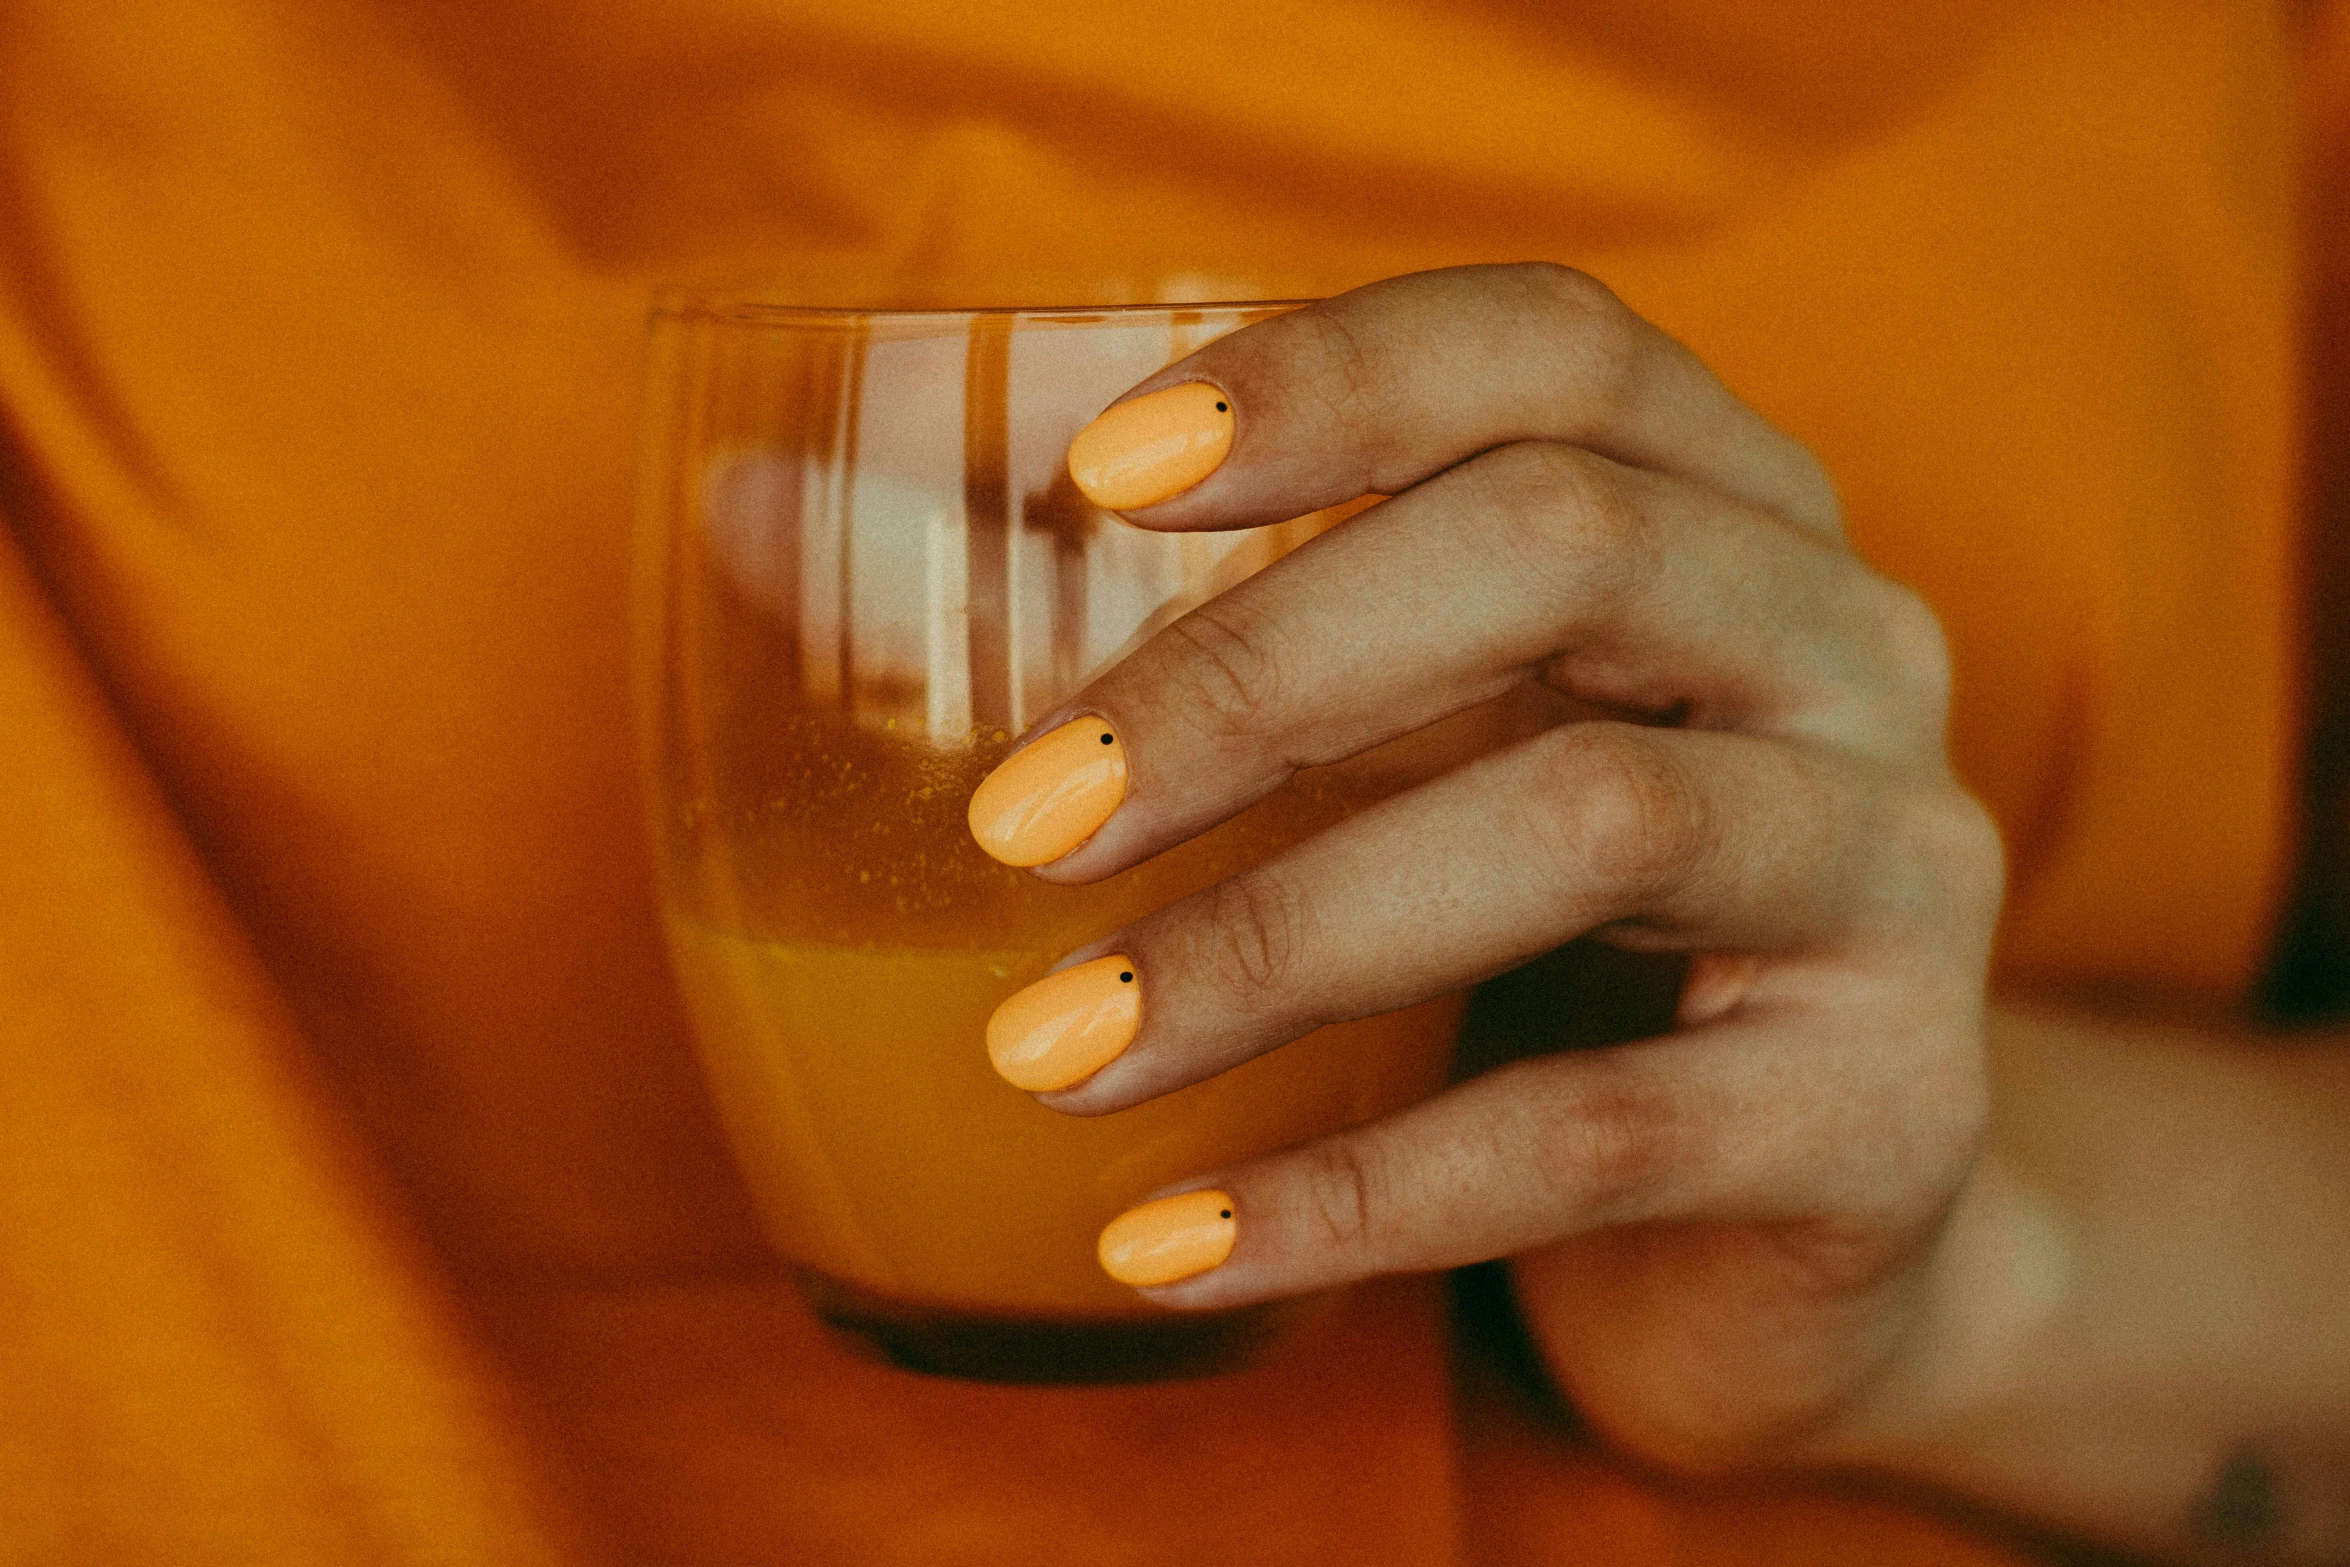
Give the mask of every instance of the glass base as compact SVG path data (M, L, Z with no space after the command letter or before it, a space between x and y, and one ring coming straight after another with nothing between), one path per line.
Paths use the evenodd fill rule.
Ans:
M960 1311L899 1302L808 1270L797 1270L798 1281L817 1316L853 1351L905 1370L982 1381L1029 1384L1100 1385L1198 1378L1238 1369L1289 1331L1320 1302L1277 1302L1227 1311L1126 1320L1044 1319Z

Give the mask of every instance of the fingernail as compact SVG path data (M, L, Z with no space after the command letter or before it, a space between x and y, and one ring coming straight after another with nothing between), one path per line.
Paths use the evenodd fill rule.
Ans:
M997 1072L1014 1086L1033 1093L1055 1090L1080 1082L1123 1053L1137 1032L1141 1016L1139 988L1131 958L1115 954L1051 974L1019 991L997 1007L986 1028L987 1052Z
M1009 757L978 786L967 809L969 828L981 848L1000 862L1017 867L1036 866L1059 858L1089 838L1116 810L1126 794L1127 768L1123 747L1109 723L1088 716L1055 729Z
M1183 1193L1146 1203L1119 1216L1104 1228L1097 1246L1102 1268L1116 1281L1139 1288L1173 1283L1220 1266L1229 1256L1237 1239L1232 1197L1219 1189Z
M1230 449L1235 423L1227 393L1207 382L1188 382L1112 406L1079 432L1068 447L1068 470L1081 492L1096 505L1115 512L1152 506L1200 483L1219 467Z

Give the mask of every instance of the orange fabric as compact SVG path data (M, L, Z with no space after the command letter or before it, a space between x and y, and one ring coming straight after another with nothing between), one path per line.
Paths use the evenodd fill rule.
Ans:
M267 0L21 0L0 19L0 401L10 441L0 651L0 1557L48 1561L1988 1562L1996 1549L1922 1517L1815 1496L1699 1500L1624 1474L1481 1378L1448 1383L1440 1296L1427 1281L1382 1285L1258 1372L1190 1387L1052 1393L929 1382L845 1360L773 1275L705 1104L657 943L628 748L623 563L640 302L654 282L756 272L817 303L1298 295L1427 265L1539 255L1595 269L1829 460L1863 549L1934 597L1959 655L1957 752L2015 846L2011 972L2230 992L2253 972L2288 846L2293 292L2289 38L2254 4L1959 0L1937 7L1675 1L1345 0L1190 11L1066 0L990 8L935 0L427 0L397 7Z
M2303 552L2315 599L2332 606L2350 601L2350 5L2337 3L2314 9L2308 30L2304 119L2309 187L2305 225L2309 437L2309 516ZM2350 1000L2350 618L2336 613L2311 620L2306 655L2313 695L2303 784L2309 834L2271 992L2283 1006L2317 1013Z

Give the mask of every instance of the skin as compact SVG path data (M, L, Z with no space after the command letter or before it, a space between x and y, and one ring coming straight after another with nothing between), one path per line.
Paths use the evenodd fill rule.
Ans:
M1931 612L1848 550L1820 465L1589 277L1553 266L1460 269L1391 280L1232 334L1134 389L1205 379L1228 392L1240 419L1230 458L1202 484L1129 519L1165 531L1253 526L1376 492L1394 496L1189 615L1037 726L1089 711L1114 722L1132 766L1130 795L1094 838L1035 874L1069 884L1104 878L1228 818L1302 768L1337 761L1453 714L1538 692L1576 716L1511 742L1071 956L1130 954L1149 1003L1133 1046L1088 1081L1040 1099L1066 1114L1108 1114L1219 1072L1326 1024L1474 985L1578 936L1689 956L1677 1026L1654 1039L1512 1061L1391 1118L1187 1181L1232 1192L1240 1239L1223 1267L1145 1294L1178 1309L1270 1300L1376 1274L1512 1258L1525 1318L1553 1373L1592 1423L1645 1460L1695 1474L1857 1469L1932 1484L2080 1533L2181 1560L2350 1561L2350 1265L2306 1236L2350 1238L2349 1081L2340 1050L2291 1051L2206 1028L1992 1006L1985 987L2003 874L1996 830L1954 779L1944 749L1949 664ZM2231 1170L2219 1193L2181 1201L2181 1170Z

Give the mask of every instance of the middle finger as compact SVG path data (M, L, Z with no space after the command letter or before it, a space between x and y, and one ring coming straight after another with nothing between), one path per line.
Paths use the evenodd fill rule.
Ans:
M1864 906L1886 879L1869 875L1868 846L1904 839L1891 814L1939 797L1818 749L1741 736L1586 721L1562 726L1349 818L1288 853L1163 909L1076 955L1077 961L1015 996L989 1025L990 1059L1015 1086L1051 1093L1053 1108L1087 1114L1115 1110L1215 1074L1324 1025L1392 1010L1467 986L1602 925L1637 945L1784 953L1815 949L1868 920L1882 926L1899 911ZM1907 896L1930 898L1931 888L1906 877Z
M1934 680L1913 678L1914 662L1880 656L1889 634L1933 644L1930 618L1913 598L1841 550L1776 517L1674 477L1631 468L1570 446L1528 441L1488 452L1323 536L1174 623L1038 727L1042 735L1082 713L1108 721L1088 726L1087 743L1016 751L972 800L972 830L989 853L1067 883L1097 880L1197 834L1271 792L1299 769L1336 762L1473 706L1536 674L1574 696L1622 710L1671 715L1692 727L1804 736L1883 755L1922 753L1939 743L1942 714ZM1124 765L1123 784L1070 798L1063 773L1109 754Z

